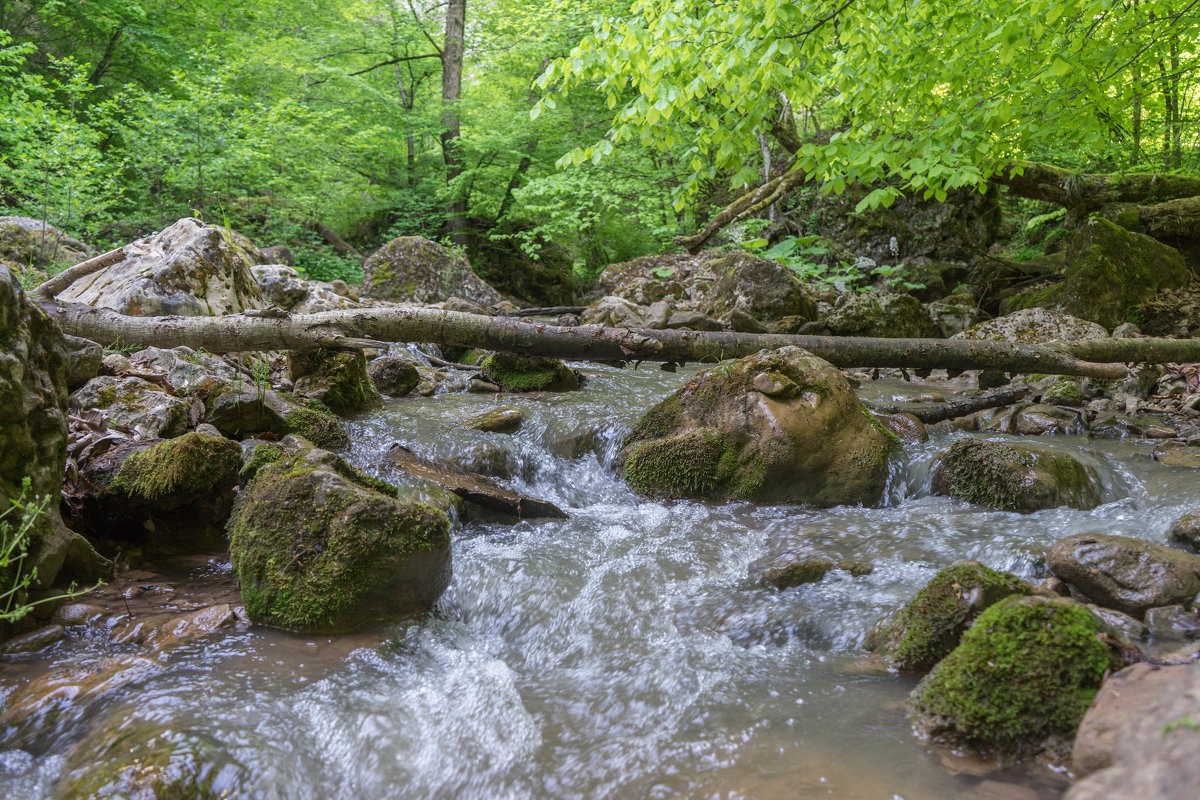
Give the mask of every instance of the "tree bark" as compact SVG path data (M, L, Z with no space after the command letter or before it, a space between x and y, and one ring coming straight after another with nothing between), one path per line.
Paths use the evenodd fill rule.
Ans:
M898 404L886 404L864 401L864 405L872 410L887 414L907 413L914 416L925 424L932 424L943 421L962 417L980 411L1010 405L1028 395L1031 390L1026 386L1012 386L986 392L971 398L950 401L935 405L915 403Z
M1200 195L1200 177L1181 175L1155 174L1078 174L1049 164L1034 162L1021 162L1008 165L992 178L992 182L1009 188L1011 192L1025 198L1052 202L1079 212L1096 210L1110 203L1153 203ZM1019 165L1023 170L1022 175L1012 175L1012 170Z
M463 164L460 150L460 121L457 106L461 96L461 84L465 38L465 10L466 0L448 0L446 16L444 45L442 49L442 100L443 104L441 141L446 172L446 181L449 186L463 173ZM460 191L452 188L453 194L446 208L446 229L451 242L464 246L468 244L466 226L467 201Z
M340 255L344 257L351 258L360 262L364 261L364 256L355 248L344 240L335 232L319 221L310 220L304 224L311 230L316 233Z
M47 301L42 305L66 333L108 345L204 348L213 353L297 349L320 347L348 349L392 342L427 342L574 360L611 361L714 362L790 345L799 346L841 367L904 367L912 369L996 369L1011 372L1076 375L1112 379L1124 378L1128 371L1121 364L1085 362L1071 352L1077 348L1095 347L1092 342L1062 347L990 341L926 339L895 339L610 328L597 325L562 327L427 308L370 308L292 315L285 312L250 312L220 317L127 317L106 309ZM1122 361L1200 361L1200 339L1182 343L1142 339L1115 341L1140 343L1121 346L1118 355Z

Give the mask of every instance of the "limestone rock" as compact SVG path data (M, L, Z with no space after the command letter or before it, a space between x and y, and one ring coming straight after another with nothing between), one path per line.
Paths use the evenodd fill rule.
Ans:
M1200 555L1200 513L1192 512L1181 517L1172 524L1167 535L1168 540L1171 544Z
M300 314L361 307L359 302L336 291L330 282L304 280L294 268L281 264L265 264L252 267L251 271L267 302L280 308Z
M705 290L717 280L717 276L707 268L708 256L704 254L698 256L684 255L646 256L608 266L597 279L597 286L604 295L618 297L634 305L649 306L668 297L678 301L698 302L703 299Z
M475 274L465 256L421 237L399 237L386 244L367 259L364 265L363 294L375 298L399 302L436 303L455 296L486 306L498 303L502 298L498 292Z
M697 374L680 389L646 413L624 443L623 476L635 490L649 494L676 497L729 497L771 502L794 502L825 506L878 502L885 486L889 451L899 442L874 424L841 372L800 348L788 347L729 362Z
M365 354L360 349L349 353L318 349L288 351L288 369L297 395L317 400L336 414L347 415L379 407L382 403L382 397L368 374Z
M875 291L848 292L840 296L833 310L824 321L834 335L897 338L935 338L941 336L941 331L928 312L914 296L900 293Z
M1190 604L1200 592L1200 556L1130 537L1086 533L1069 536L1054 544L1047 553L1047 564L1056 576L1069 583L1087 597L1100 605L1141 617L1149 608L1183 603Z
M68 390L73 391L81 387L99 374L104 356L104 350L99 344L83 338L71 336L64 336L68 348L66 381Z
M965 331L952 337L956 339L990 340L1032 344L1054 341L1073 342L1109 338L1107 330L1100 325L1062 312L1041 308L1029 308L980 323Z
M642 310L632 302L623 298L614 296L605 296L585 309L581 316L581 323L586 324L598 324L610 327L642 327L647 324ZM665 305L659 308L665 311L669 308ZM665 318L662 322L662 327L666 326Z
M1003 510L1027 512L1064 505L1083 509L1092 508L1100 503L1099 481L1094 471L1077 459L1063 452L1033 445L972 439L960 439L940 455L933 472L932 489L934 494L945 495Z
M77 413L92 409L99 409L111 423L132 432L139 438L170 438L182 434L188 426L189 403L169 393L161 386L137 377L98 376L70 396L70 408Z
M421 378L416 364L405 358L394 356L382 356L371 361L367 367L368 374L379 392L390 397L403 397L413 390L420 382Z
M21 267L45 268L54 265L74 265L96 254L91 247L69 236L57 228L43 221L19 216L0 216L0 261L7 261Z
M196 219L184 218L158 233L125 246L126 259L78 281L58 295L61 300L108 308L125 315L136 316L182 315L187 316L219 316L265 306L262 294L250 270L250 264L243 252L225 238L220 229L208 226Z
M724 257L709 261L706 267L717 278L707 292L700 310L708 316L727 321L735 309L750 315L760 322L774 322L787 317L796 316L815 321L817 313L816 301L812 293L789 268L775 261L759 257L743 252L734 252Z

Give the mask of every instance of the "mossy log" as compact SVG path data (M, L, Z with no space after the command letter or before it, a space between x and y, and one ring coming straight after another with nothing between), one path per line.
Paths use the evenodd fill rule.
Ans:
M1017 162L1006 166L992 179L993 183L1008 187L1011 192L1025 198L1046 201L1083 211L1096 210L1111 203L1131 203L1153 205L1166 201L1200 196L1200 177L1187 175L1150 173L1134 174L1082 174L1048 164L1037 162Z

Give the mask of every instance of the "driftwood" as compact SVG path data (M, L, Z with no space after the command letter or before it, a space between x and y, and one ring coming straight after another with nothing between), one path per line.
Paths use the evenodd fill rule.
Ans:
M577 360L602 361L714 362L790 345L799 346L840 367L900 367L914 369L982 369L1120 379L1128 373L1121 364L1088 362L1091 353L1103 361L1200 362L1200 341L1124 340L1109 353L1091 342L1060 346L1023 344L982 340L897 339L612 328L595 325L564 327L426 308L364 308L305 314L250 312L219 317L131 317L91 306L44 301L42 306L67 333L107 345L203 348L214 353L301 349L316 347L343 349L380 346L386 342L424 342Z
M118 248L86 260L67 269L32 290L31 295L35 298L41 300L51 300L78 280L100 271L110 266L125 260L126 256L124 248Z
M922 403L884 404L866 400L863 404L872 410L887 414L907 413L914 416L925 424L932 424L965 416L980 411L1009 405L1018 401L1030 393L1029 386L1010 386L977 395L973 397L934 405Z
M520 309L513 311L506 311L501 313L502 316L515 317L546 316L559 316L569 314L580 314L588 307L584 306L553 306L549 307L532 307Z

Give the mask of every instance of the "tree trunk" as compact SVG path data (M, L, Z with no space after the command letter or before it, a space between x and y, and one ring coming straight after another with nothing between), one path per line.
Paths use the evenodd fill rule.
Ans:
M304 224L310 230L316 233L340 255L347 258L351 258L359 262L364 261L364 256L351 245L345 241L335 232L319 221L310 220Z
M788 171L740 197L716 215L703 229L693 236L675 237L674 243L687 249L689 253L697 254L712 237L729 224L755 215L784 199L807 179L807 173L792 166Z
M442 100L443 104L441 141L446 172L446 182L451 188L452 196L446 208L446 229L450 240L456 244L466 246L468 242L466 226L467 200L453 184L463 171L463 164L460 149L460 122L457 105L461 97L461 84L465 38L465 10L466 0L448 0L445 27L445 37L442 55Z
M1006 166L992 179L993 183L1008 187L1011 192L1025 198L1052 202L1082 213L1100 208L1111 203L1151 203L1200 195L1200 177L1180 175L1140 174L1127 175L1115 174L1078 174L1049 164L1034 162L1021 162ZM1024 170L1021 175L1011 176L1012 169L1019 166Z
M272 310L217 317L127 317L109 310L44 300L43 307L67 333L108 345L204 348L213 353L296 349L378 347L387 342L427 342L550 357L591 361L640 360L685 363L723 360L789 345L801 347L838 366L967 369L983 369L1121 379L1128 373L1122 365L1081 362L1071 350L1096 346L1089 342L1064 348L991 341L925 339L893 339L608 328L597 325L562 327L427 308L369 308L294 315ZM1121 361L1200 361L1200 341L1139 340L1117 340Z

